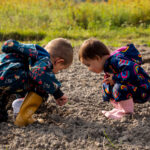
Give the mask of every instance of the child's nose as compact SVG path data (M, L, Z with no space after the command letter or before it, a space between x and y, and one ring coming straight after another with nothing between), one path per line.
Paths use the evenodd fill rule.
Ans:
M93 69L89 67L88 70L93 72Z
M88 70L91 71L91 69L92 68L88 67Z

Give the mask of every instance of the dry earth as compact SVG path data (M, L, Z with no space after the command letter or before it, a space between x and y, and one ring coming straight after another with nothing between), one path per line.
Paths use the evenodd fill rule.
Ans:
M9 121L6 123L0 123L0 150L36 150L34 149L41 150L112 150L116 149L123 150L150 150L150 102L143 104L135 104L135 112L132 116L128 116L124 117L121 121L110 120L106 118L100 113L102 109L109 110L113 107L108 103L102 102L101 84L103 79L103 74L95 74L88 71L85 66L81 65L78 59L77 52L77 47L74 51L74 61L72 66L67 70L62 71L57 77L62 83L62 89L66 94L69 98L69 102L65 106L61 107L57 106L51 96L48 100L43 103L34 117L39 117L44 119L44 123L35 123L26 127L20 128L16 127L13 123L12 114L12 110L10 109L8 110L9 114ZM144 60L144 64L142 65L150 75L150 48L145 45L141 46L135 46L139 49L143 56ZM110 47L113 51L116 48Z

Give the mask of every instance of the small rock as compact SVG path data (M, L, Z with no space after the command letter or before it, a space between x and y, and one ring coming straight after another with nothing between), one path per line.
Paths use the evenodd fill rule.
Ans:
M101 144L97 141L96 140L95 145L99 147L100 145Z
M38 118L37 121L42 124L44 123L44 119L40 118Z
M128 140L128 136L124 136L122 137L121 138L120 136L119 141L123 142Z

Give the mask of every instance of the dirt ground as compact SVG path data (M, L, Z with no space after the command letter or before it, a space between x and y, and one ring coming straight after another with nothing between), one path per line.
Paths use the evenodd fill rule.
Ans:
M26 127L20 128L16 127L13 123L12 114L12 109L8 110L9 114L9 121L6 123L0 123L0 150L32 150L30 149L37 150L112 150L116 149L123 150L150 150L150 102L143 104L135 104L135 113L131 116L125 116L121 121L112 120L105 118L100 111L105 110L109 110L113 107L108 103L102 101L101 85L103 78L103 74L98 74L92 73L87 70L85 66L81 65L78 59L77 52L77 47L74 51L74 58L73 65L67 70L65 70L55 76L62 82L62 89L66 94L69 98L69 102L65 106L61 107L56 105L54 99L50 96L48 100L43 103L35 115L35 117L42 118L44 119L44 123L35 123ZM139 49L143 57L144 63L143 66L150 76L150 48L145 45L141 46L135 46ZM116 48L110 47L113 51Z

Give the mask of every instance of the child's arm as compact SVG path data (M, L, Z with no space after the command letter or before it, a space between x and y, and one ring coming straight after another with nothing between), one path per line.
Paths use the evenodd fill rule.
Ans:
M61 84L56 78L55 75L52 71L52 66L51 62L50 62L48 57L45 57L41 59L34 64L35 65L30 68L30 73L29 73L31 78L37 83L40 88L44 90L47 94L49 94L53 95L55 99L59 99L60 98L65 94L60 90Z

